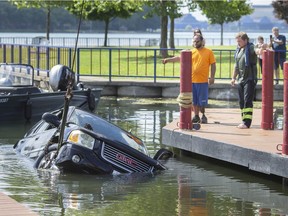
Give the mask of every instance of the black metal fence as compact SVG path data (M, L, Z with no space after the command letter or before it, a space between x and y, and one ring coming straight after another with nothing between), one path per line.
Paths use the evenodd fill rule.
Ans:
M49 71L54 65L59 64L66 65L76 72L79 81L81 76L102 77L111 81L117 79L130 79L128 78L150 80L154 82L166 80L167 81L180 78L180 63L174 63L162 64L162 59L159 48L118 48L111 47L107 48L103 47L79 48L75 49L71 47L61 46L53 46L17 44L0 44L0 61L2 62L31 64L36 70L36 74L39 75L39 71L46 71L49 77ZM234 62L234 50L214 49L213 51L215 55L217 63L216 79L230 79L232 75ZM167 49L169 56L180 55L181 49ZM261 72L258 77L261 79Z

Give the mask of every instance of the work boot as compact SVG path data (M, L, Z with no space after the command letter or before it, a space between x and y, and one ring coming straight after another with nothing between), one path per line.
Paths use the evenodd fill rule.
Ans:
M199 115L195 115L192 120L192 123L200 123L200 119Z
M207 117L203 114L201 120L202 125L203 124L207 124L208 122L208 121Z

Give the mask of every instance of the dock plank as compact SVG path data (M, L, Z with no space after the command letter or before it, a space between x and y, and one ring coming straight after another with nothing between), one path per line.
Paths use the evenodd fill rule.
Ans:
M21 204L16 201L10 197L5 194L1 192L0 193L0 216L37 216L39 215L28 208Z

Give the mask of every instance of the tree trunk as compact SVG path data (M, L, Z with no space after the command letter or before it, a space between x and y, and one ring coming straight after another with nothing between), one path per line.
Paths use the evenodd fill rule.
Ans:
M223 43L223 23L219 24L221 25L221 40L220 44L222 47Z
M161 40L160 45L161 51L160 51L162 58L166 58L168 56L167 45L167 36L168 20L168 16L166 15L161 17Z
M47 12L46 25L46 39L49 40L50 36L50 21L51 9L49 8L47 8Z
M174 37L174 31L175 27L174 22L174 17L170 17L170 32L169 43L169 47L174 49L175 48Z
M104 43L104 47L107 47L108 33L109 24L110 20L108 19L106 20L105 21L105 34Z

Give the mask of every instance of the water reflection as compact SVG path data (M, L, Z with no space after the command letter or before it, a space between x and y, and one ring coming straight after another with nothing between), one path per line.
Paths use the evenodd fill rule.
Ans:
M206 162L202 160L188 158L184 156L179 164L175 165L181 170L185 170L185 172L181 171L177 173L179 188L179 204L181 212L193 212L193 215L261 215L260 212L264 212L277 215L287 214L288 210L286 204L288 200L287 195L287 189L283 188L280 184L276 184L274 180L267 179L267 176L258 176L254 173L247 173L244 169L239 171L234 167L227 168L221 165L214 164L210 162ZM183 161L189 162L189 164L182 163ZM191 162L195 166L189 166Z
M97 176L87 175L78 175L72 174L60 175L56 173L46 172L48 171L39 172L39 178L42 179L44 185L50 188L53 192L59 194L58 198L59 204L63 209L83 210L91 208L91 206L95 206L98 208L107 208L117 202L121 202L126 199L127 194L137 194L137 188L143 183L147 183L153 181L154 177L150 174L122 174L110 176L104 175Z
M42 215L135 215L135 211L139 215L197 215L243 215L247 216L258 215L283 215L288 214L288 190L282 186L280 181L272 179L242 170L238 167L234 167L216 163L207 159L199 158L194 155L186 155L176 150L177 156L164 164L170 169L155 175L145 174L137 174L106 176L101 176L66 174L61 176L58 172L35 171L30 161L18 155L13 151L12 146L16 140L24 134L29 125L20 124L13 127L6 127L1 124L0 129L1 136L0 143L0 190ZM161 144L161 130L163 126L179 116L177 104L163 104L161 100L147 101L132 99L119 100L113 98L101 99L97 113L125 129L131 130L147 144L151 154L154 154Z
M153 154L160 148L162 147L161 140L161 133L162 127L175 119L179 117L179 108L178 104L174 103L167 104L161 99L155 99L152 104L151 101L142 99L136 99L126 98L122 99L109 98L101 101L101 108L97 109L97 114L103 117L113 123L118 125L126 130L130 131L137 136L142 139L147 146L150 153Z
M0 128L0 144L9 144L17 142L17 140L21 137L33 126L33 122L26 122L22 121L18 122L5 121L1 121Z

